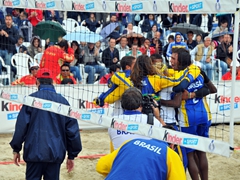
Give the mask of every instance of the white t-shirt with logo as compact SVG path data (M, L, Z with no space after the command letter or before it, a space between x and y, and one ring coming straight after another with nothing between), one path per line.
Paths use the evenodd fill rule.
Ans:
M175 113L175 109L173 107L169 107L161 105L160 115L166 124L167 123L176 123ZM161 99L166 100L171 100L171 94L173 91L172 92L172 87L167 87L169 88L165 88L161 90L160 95Z
M143 136L136 134L131 133L119 130L113 129L114 128L109 128L108 131L110 138L113 144L114 150L121 146L121 144L128 140L136 139L138 138L147 139L151 139L151 138ZM142 124L147 124L147 115L143 114L134 114L128 115L122 114L124 115L114 116L115 117L120 119L127 120L133 122L144 123ZM154 119L154 126L158 127L162 127L162 125L155 117Z

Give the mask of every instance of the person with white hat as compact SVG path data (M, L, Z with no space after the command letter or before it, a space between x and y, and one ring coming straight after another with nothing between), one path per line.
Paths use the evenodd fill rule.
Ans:
M230 71L229 71L222 76L222 80L232 80L232 74L233 60L230 65ZM240 80L240 65L239 61L236 61L236 80Z
M39 68L39 64L35 62L31 63L30 64L30 69L29 67L30 73L31 74L21 77L23 78L18 79L11 83L13 85L36 85L36 76Z

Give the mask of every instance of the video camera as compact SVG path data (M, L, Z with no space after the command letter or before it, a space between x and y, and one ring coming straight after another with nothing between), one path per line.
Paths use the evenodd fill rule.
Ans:
M143 110L142 108L142 113L148 115L148 122L146 123L153 125L153 107L156 107L154 108L159 107L160 109L160 105L156 105L156 102L155 104L154 100L156 101L154 97L155 96L153 96L149 94L145 95L143 95L142 98L142 104ZM157 102L160 103L160 100Z

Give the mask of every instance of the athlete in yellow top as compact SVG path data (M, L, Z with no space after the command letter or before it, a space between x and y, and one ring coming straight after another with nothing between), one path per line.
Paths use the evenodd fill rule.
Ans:
M133 83L135 87L139 88L142 92L142 94L156 94L162 90L164 88L170 87L178 85L181 87L180 91L186 88L190 82L192 82L200 73L200 69L198 68L194 65L190 65L186 68L180 71L175 71L174 76L169 77L157 75L158 74L156 70L152 65L151 59L147 56L145 55L141 55L143 56L139 56L133 69L130 76L131 80ZM182 55L185 56L185 54Z

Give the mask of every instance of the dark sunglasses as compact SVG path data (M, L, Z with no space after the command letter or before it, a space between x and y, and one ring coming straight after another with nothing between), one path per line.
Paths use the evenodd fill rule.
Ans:
M38 70L40 68L36 67L33 67L29 70Z
M63 69L60 71L67 72L70 70L68 69Z

